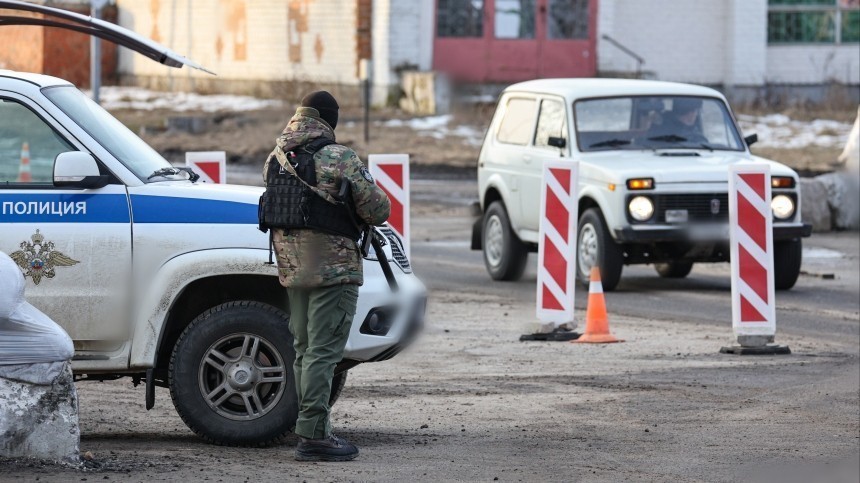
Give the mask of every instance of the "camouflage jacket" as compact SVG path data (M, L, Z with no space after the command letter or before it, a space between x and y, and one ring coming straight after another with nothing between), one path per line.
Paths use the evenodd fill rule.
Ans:
M273 232L274 247L277 257L280 284L286 287L318 287L342 284L363 284L362 259L355 242L346 237L305 229L282 230L276 228ZM331 144L318 151L315 155L317 186L333 195L337 195L342 181L347 179L352 185L352 196L357 215L367 223L377 226L385 222L390 212L390 203L386 193L376 186L363 163L352 149L336 144ZM275 142L285 153L320 137L335 139L334 132L313 108L300 107ZM271 154L264 165L263 176L265 180L269 162L279 162Z

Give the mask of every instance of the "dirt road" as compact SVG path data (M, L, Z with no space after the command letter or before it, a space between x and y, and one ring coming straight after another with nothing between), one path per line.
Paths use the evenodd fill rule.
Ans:
M478 253L468 251L470 183L415 182L414 265L431 290L427 332L412 349L389 361L356 367L334 412L334 428L361 448L359 460L341 464L311 464L292 461L295 441L269 449L237 449L207 445L193 435L175 413L166 390L159 389L154 410L144 411L143 391L126 380L104 383L80 383L82 450L93 454L89 470L18 462L0 462L0 480L235 481L595 481L735 481L743 479L793 481L857 481L860 444L860 328L857 297L858 235L825 236L807 244L843 254L838 260L808 258L804 268L812 273L834 271L835 281L804 275L792 296L778 298L780 318L791 322L779 328L778 341L792 347L793 356L744 358L717 354L719 347L731 341L724 266L697 267L686 287L662 283L645 268L632 270L633 278L608 297L613 331L626 343L590 347L563 343L523 343L516 341L526 323L534 320L534 275L530 271L521 283L489 283Z

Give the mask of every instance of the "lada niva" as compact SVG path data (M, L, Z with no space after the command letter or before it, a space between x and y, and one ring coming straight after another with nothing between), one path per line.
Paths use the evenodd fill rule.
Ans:
M790 289L800 273L803 237L809 236L812 227L801 222L798 174L782 164L752 155L748 147L758 138L753 134L744 138L724 96L711 88L677 83L614 79L543 79L515 84L505 89L483 143L478 162L479 193L482 216L473 227L472 248L482 250L487 271L496 280L516 280L523 274L528 253L537 249L542 162L563 157L579 161L580 171L576 265L578 280L586 284L592 266L599 266L604 289L613 290L619 282L624 264L653 264L661 277L686 277L696 262L728 262L728 166L739 162L769 163L771 172L775 279L776 289Z

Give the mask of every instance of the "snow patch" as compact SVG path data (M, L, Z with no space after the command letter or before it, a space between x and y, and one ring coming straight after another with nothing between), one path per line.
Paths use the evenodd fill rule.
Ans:
M844 146L852 128L852 124L832 120L818 119L811 121L796 121L783 114L773 114L761 116L739 115L738 120L741 128L745 135L756 133L758 137L757 147L781 148L790 149L803 148L812 146L830 148L840 148Z
M374 124L386 127L405 127L411 129L416 132L419 136L430 137L441 140L450 137L458 137L463 139L469 144L475 146L481 146L483 139L483 132L474 126L466 125L450 125L454 117L449 114L436 116L420 117L405 120L401 119L393 119L386 121L379 121Z
M248 96L230 95L207 95L185 92L164 92L132 87L105 86L100 89L101 105L108 110L132 109L149 111L154 110L166 110L178 112L197 111L209 112L228 111L247 111L281 107L282 101L261 99ZM90 91L83 91L90 96Z
M808 248L804 248L802 252L802 258L834 259L843 258L844 254L838 251L828 249L824 248L814 247L810 247Z

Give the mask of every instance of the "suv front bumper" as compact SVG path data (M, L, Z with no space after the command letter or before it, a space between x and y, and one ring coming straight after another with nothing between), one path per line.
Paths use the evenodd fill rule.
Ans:
M644 244L662 242L691 242L724 241L728 240L726 225L714 225L710 228L719 227L726 233L718 233L715 229L697 231L695 227L686 227L664 226L660 227L650 226L627 227L615 230L614 237L618 243ZM803 223L773 226L773 241L788 240L803 237L810 237L812 230L812 225Z

